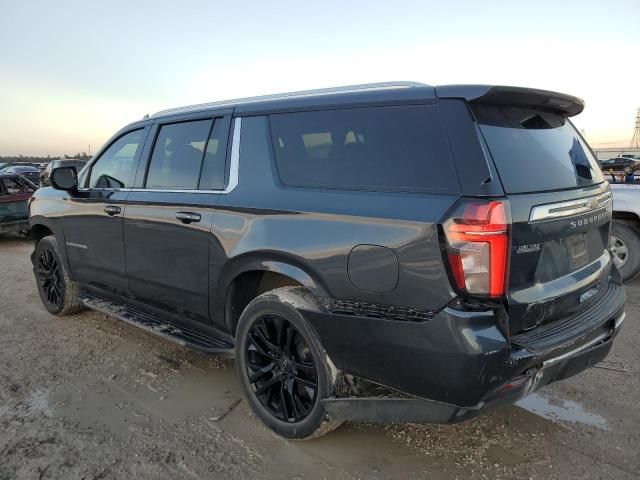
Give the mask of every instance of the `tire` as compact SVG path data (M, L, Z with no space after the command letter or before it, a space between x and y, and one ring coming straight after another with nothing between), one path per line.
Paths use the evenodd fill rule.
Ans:
M44 306L50 313L61 316L78 312L84 308L80 302L78 285L69 278L64 266L55 237L51 235L44 237L36 244L34 258L34 273L39 295Z
M293 305L311 307L308 293L300 287L284 287L258 295L244 310L239 320L236 336L236 365L246 399L258 418L276 434L289 439L309 439L319 437L338 427L341 423L329 418L320 400L329 397L333 393L334 376L331 372L325 352L316 336L303 317Z
M634 223L618 220L614 220L611 234L610 247L614 262L620 273L623 281L627 282L632 280L640 274L640 228Z

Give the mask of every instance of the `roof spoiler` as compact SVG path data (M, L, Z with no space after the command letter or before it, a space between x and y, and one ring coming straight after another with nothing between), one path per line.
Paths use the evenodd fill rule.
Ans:
M550 112L569 117L579 114L584 108L584 101L580 98L556 92L536 89L518 87L478 85L448 85L436 87L436 95L440 98L462 98L471 103L480 103L498 105L526 107Z

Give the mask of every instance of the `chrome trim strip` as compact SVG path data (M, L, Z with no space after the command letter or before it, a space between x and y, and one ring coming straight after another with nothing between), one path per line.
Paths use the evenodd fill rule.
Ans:
M533 222L553 219L571 216L596 210L608 207L611 203L611 192L605 193L580 199L535 206L531 210L529 222Z
M87 245L83 244L76 243L67 241L66 244L67 246L72 247L83 249L85 250L88 249Z
M542 367L543 369L549 366L566 359L576 355L598 343L599 343L611 336L611 332L606 332L599 335L588 342L575 349L565 353L559 356L543 361Z
M234 120L233 136L232 140L230 164L229 182L223 193L229 193L235 189L238 184L239 176L239 164L240 148L241 126L242 118L237 116Z
M97 188L79 189L79 191L111 191L134 192L149 192L172 193L212 194L228 194L238 186L239 174L240 137L241 135L241 117L235 117L234 122L230 160L230 164L229 181L227 187L223 190L209 190L187 189L158 189L136 188L116 188L112 189L104 188Z
M129 189L121 189L121 191L140 192L149 192L172 193L183 193L206 194L219 194L226 193L222 190L208 190L186 189L157 189L135 188L131 188Z
M614 324L614 331L618 329L624 321L626 317L626 312L623 312L616 320Z
M505 234L507 233L507 230L498 230L494 231L490 231L482 232L478 231L478 232L473 231L469 231L461 232L466 235L479 236L487 236Z

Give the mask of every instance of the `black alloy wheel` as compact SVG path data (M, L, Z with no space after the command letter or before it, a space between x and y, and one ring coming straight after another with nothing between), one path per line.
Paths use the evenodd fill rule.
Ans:
M40 288L43 294L42 299L52 308L56 309L61 306L62 298L62 276L61 267L53 251L48 248L44 248L39 253L37 261L37 275Z
M282 316L274 314L268 314L257 318L249 329L244 348L246 370L249 383L256 397L260 403L272 416L281 421L292 423L299 422L307 417L318 400L318 371L310 348L304 338L293 324Z

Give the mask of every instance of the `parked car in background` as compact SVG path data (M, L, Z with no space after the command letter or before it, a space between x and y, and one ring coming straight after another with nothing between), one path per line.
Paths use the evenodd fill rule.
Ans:
M50 186L49 177L53 168L57 168L65 166L73 166L77 172L80 172L87 162L83 160L75 159L57 159L49 162L40 172L40 187Z
M60 316L85 307L99 310L171 340L210 353L234 356L240 381L250 407L270 429L288 438L311 438L326 433L345 420L459 422L492 407L514 401L551 382L574 375L605 358L624 320L625 293L608 247L612 214L610 188L588 147L569 119L583 110L583 102L573 96L535 89L476 85L434 87L410 82L302 92L170 109L129 125L115 134L78 175L74 167L55 168L50 175L52 187L38 190L30 206L36 285L45 309Z
M637 160L631 157L616 157L600 162L600 165L603 171L607 174L613 173L619 175L625 173L625 169L629 168L634 172L640 170L640 160Z
M34 166L23 165L19 165L13 164L3 170L3 172L21 175L28 179L29 181L39 187L40 181L40 172L38 168Z
M3 170L10 167L25 166L34 167L38 168L38 164L33 163L29 162L12 162L10 163L3 163L1 167L0 165L0 170Z
M34 184L22 176L12 173L0 172L0 233L15 232L27 232L29 229L28 209L27 204L33 193L37 188Z

